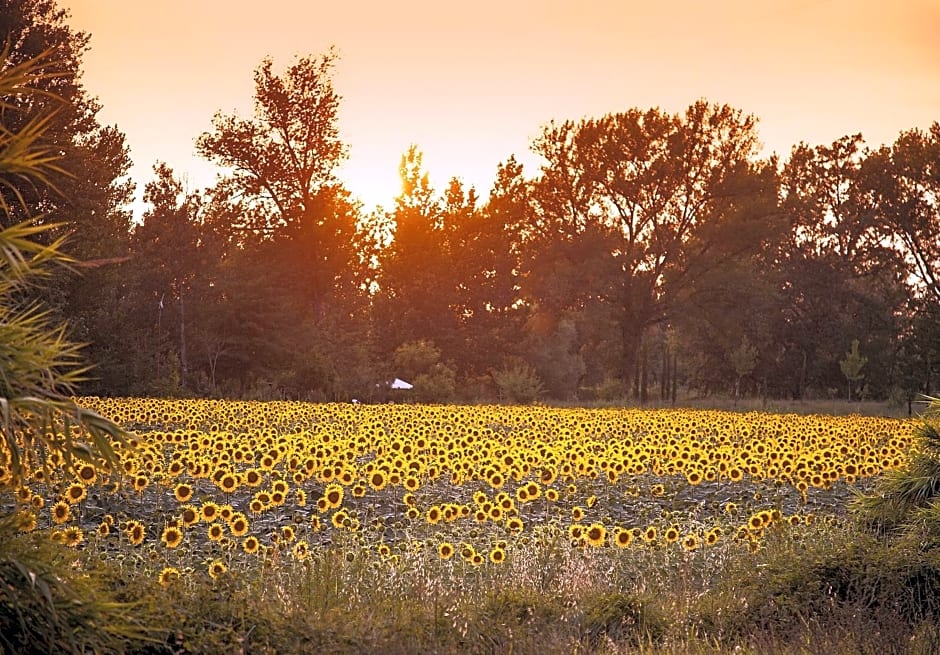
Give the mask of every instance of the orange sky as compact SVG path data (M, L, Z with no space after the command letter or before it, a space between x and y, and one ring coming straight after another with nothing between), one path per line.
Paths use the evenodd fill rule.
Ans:
M83 77L87 89L103 103L102 121L117 124L127 134L139 196L156 160L165 160L196 189L213 183L214 168L194 156L193 140L208 128L214 111L250 113L253 69L269 54L280 72L295 55L321 54L334 44L340 55L334 83L341 96L340 129L351 155L339 174L369 210L379 203L389 208L398 189L397 169L401 155L413 142L425 153L425 165L439 191L453 175L487 195L498 163L515 153L532 176L538 164L528 145L545 122L655 106L678 112L699 98L730 104L757 116L765 151L786 154L795 142L828 143L846 134L862 132L870 146L893 141L899 132L940 119L940 0L678 0L657 2L628 0L477 0L469 4L437 0L386 2L298 0L236 1L232 0L58 0L71 11L70 26L92 34Z

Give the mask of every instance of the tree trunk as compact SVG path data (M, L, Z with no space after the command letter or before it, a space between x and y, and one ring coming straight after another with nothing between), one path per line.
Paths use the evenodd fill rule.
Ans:
M180 363L181 385L185 389L188 376L188 370L186 344L185 327L184 285L180 284L179 292L180 314Z
M621 322L621 344L622 348L621 371L625 389L629 388L633 398L638 399L640 392L640 377L639 356L644 328L632 317L624 316Z
M662 351L660 379L660 399L663 403L667 400L669 387L669 356L667 343L663 343Z
M671 404L675 407L677 400L677 355L673 352L672 359L671 386Z
M640 401L641 405L646 405L648 402L648 362L647 349L644 343L641 352L641 369L640 392Z

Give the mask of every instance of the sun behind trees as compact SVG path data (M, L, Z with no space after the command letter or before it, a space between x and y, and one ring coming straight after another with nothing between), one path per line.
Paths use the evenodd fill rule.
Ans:
M486 199L454 178L443 191L432 188L417 145L401 156L402 191L391 209L366 212L334 175L347 150L336 127L341 103L332 83L336 54L296 58L280 74L268 58L255 71L255 109L251 118L216 114L212 130L197 138L198 151L225 171L216 187L187 195L165 166L148 186L153 208L133 234L139 255L129 279L151 325L153 369L163 372L162 393L379 400L389 379L400 376L394 353L410 344L425 343L440 353L440 364L457 376L451 392L415 394L440 401L496 400L509 372L526 371L529 386L554 399L597 398L675 399L680 384L684 393L797 398L835 396L844 385L838 361L855 338L869 361L867 377L855 394L868 398L907 397L928 390L937 373L928 324L935 239L921 226L931 212L930 197L902 198L902 178L916 176L908 150L931 162L938 133L905 135L894 148L867 153L859 136L815 148L800 144L785 163L758 158L757 119L729 106L698 100L681 113L639 109L546 125L532 146L544 165L530 178L513 158L499 165L495 185ZM150 273L159 254L145 243L162 244L164 260L189 272L162 282ZM173 219L183 211L195 252L173 246ZM749 344L746 369L737 360L742 344Z
M30 45L61 48L68 111L56 115L55 139L80 177L54 180L75 197L69 215L54 194L31 189L26 202L50 208L49 221L63 215L84 235L76 255L88 263L81 276L57 275L49 296L98 367L82 391L101 394L380 400L388 381L400 376L394 353L422 341L440 353L439 364L455 376L452 392L434 398L449 401L493 401L508 397L499 381L514 379L544 400L621 400L672 402L695 396L842 398L846 382L838 363L856 338L867 369L852 397L904 400L935 389L940 366L937 343L938 185L931 172L940 158L940 127L904 132L894 144L869 152L860 136L848 136L822 146L797 145L785 161L760 159L757 118L731 106L699 99L681 112L639 108L545 125L532 145L543 165L528 172L512 157L498 164L493 188L484 193L453 178L442 190L430 186L418 144L401 157L402 193L388 209L366 210L335 175L348 150L337 121L343 106L332 80L340 61L334 51L281 63L265 58L254 71L254 106L249 116L216 113L210 130L196 138L197 152L220 168L219 182L210 189L190 189L169 166L158 162L144 188L148 207L139 224L129 225L126 146L117 128L100 126L78 76L86 36L69 31L62 14L45 8L10 24L6 37L24 43L22 30L31 29Z

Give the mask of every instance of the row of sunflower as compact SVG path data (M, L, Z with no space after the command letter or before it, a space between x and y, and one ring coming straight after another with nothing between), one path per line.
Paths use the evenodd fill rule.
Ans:
M433 544L438 557L445 560L457 554L472 565L503 563L531 526L553 524L565 531L572 547L680 547L688 551L718 544L726 533L755 550L767 529L803 523L803 516L828 509L883 472L903 466L914 439L912 422L877 418L780 415L681 410L596 410L520 407L365 406L361 405L85 398L82 403L134 431L133 446L121 450L120 470L110 471L93 461L78 468L74 478L64 479L52 453L15 492L27 528L53 526L55 538L75 548L85 545L88 531L100 547L131 548L149 545L206 558L209 573L217 574L241 555L287 553L302 561L312 549L351 533L385 557L388 543L416 540ZM177 567L166 566L164 578L173 580ZM10 483L0 467L0 484Z

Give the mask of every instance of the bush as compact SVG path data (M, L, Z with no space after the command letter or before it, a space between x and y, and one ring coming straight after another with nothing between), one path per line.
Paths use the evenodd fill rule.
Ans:
M0 652L21 653L125 653L155 640L162 631L158 626L158 612L145 612L139 605L121 602L116 596L113 583L113 571L106 569L89 569L79 558L77 553L51 541L46 533L17 534L19 515L0 517Z
M919 442L912 450L908 464L905 468L892 470L884 474L872 494L859 497L850 507L855 515L865 526L882 534L924 531L940 536L940 509L931 510L931 505L940 498L940 401L931 398L931 403L924 415L919 431Z
M521 404L531 403L544 393L544 388L533 368L524 362L517 361L492 373L492 378L499 392L500 400L505 402Z

